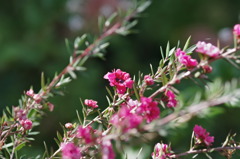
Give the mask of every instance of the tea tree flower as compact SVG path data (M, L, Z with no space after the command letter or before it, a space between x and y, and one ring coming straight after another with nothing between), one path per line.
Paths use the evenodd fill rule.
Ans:
M112 71L114 72L108 72L104 77L104 79L106 79L110 82L110 86L115 86L117 90L117 91L119 94L123 94L125 93L127 88L132 88L133 84L133 81L130 76L129 73L124 72L119 69L115 70Z
M202 41L200 41L195 45L197 46L196 51L200 53L204 54L210 57L214 57L213 58L218 56L220 53L220 52L219 48L215 46L210 43L206 43Z
M125 132L126 132L131 129L136 128L139 126L143 119L143 117L137 114L131 112L131 109L125 106L122 106L118 112L111 117L110 122L113 125L117 128L119 128Z
M94 108L98 108L97 101L96 101L89 99L85 99L84 104L88 106L89 107Z
M210 133L206 131L207 130L198 125L195 125L194 129L193 129L196 141L196 144L204 144L207 146L213 145L211 144L214 142L214 138L213 136L209 136Z
M32 128L32 121L28 119L24 120L21 120L20 123L25 130L28 130Z
M233 29L233 34L237 36L239 39L240 37L240 24L236 24Z
M177 103L176 97L174 93L170 90L167 90L165 93L167 100L166 98L167 102L167 107L172 108L172 107L176 107Z
M198 65L198 63L196 59L192 59L190 55L188 55L183 51L179 48L177 49L175 54L178 59L178 61L184 65L189 68L196 67L194 66Z
M148 85L149 86L154 84L154 81L150 75L145 75L144 78L144 80L147 86Z
M152 154L152 159L167 159L170 154L170 149L168 145L166 144L160 143L162 144L158 143L157 143L154 148L154 152Z
M62 159L80 159L81 155L80 150L81 149L73 144L75 143L70 142L68 143L62 143L61 146L62 155Z
M113 150L112 144L110 140L103 140L101 144L102 150L102 159L114 159L115 158L115 154Z
M77 132L76 136L79 138L84 140L86 144L93 143L95 140L94 136L92 135L94 135L94 131L92 127L90 126L85 127L79 126Z
M141 114L146 120L148 124L149 123L151 122L151 121L156 119L160 117L160 107L159 109L158 104L157 102L152 100L152 98L143 97L142 96L140 100L141 102L141 103L139 107L137 109L137 113Z

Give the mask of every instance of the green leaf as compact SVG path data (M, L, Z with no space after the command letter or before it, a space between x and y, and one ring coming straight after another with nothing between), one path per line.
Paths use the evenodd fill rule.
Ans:
M41 78L41 87L44 91L46 89L45 86L45 80L44 73L42 71Z
M98 27L100 31L101 33L102 31L104 26L104 22L105 20L103 16L99 16L98 19Z
M196 44L193 45L188 48L187 48L185 52L187 53L185 54L189 54L193 52L196 48Z
M169 55L170 45L169 41L167 44L166 51L166 57L170 56Z
M17 151L18 151L23 148L26 144L26 142L23 142L19 144L15 149Z
M84 42L87 36L88 35L84 34L80 37L77 37L74 42L74 48L76 49L80 47Z
M137 7L137 12L140 13L142 12L150 6L151 2L152 1L148 0L139 5L138 9Z
M105 27L109 27L114 19L115 19L118 14L115 12L105 21Z
M6 144L2 146L2 149L8 148L13 146L13 145L12 141L11 143Z
M188 47L190 43L191 37L190 35L186 42L184 46L183 51L187 51L186 50Z
M83 123L79 114L78 110L76 110L77 117L80 124L82 125Z
M71 56L72 53L72 49L71 51L69 40L67 39L65 39L65 43L67 50L67 51Z

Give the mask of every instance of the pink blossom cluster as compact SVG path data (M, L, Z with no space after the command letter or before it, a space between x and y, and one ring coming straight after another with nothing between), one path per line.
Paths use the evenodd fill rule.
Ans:
M169 152L171 151L170 147L166 144L160 143L162 144L158 143L157 143L154 148L154 152L152 154L152 159L167 159L171 153Z
M27 96L32 97L35 101L36 103L40 103L42 99L40 95L39 94L35 94L33 90L34 89L31 89L27 91L26 94Z
M196 59L192 59L190 55L188 55L183 51L179 48L177 49L175 54L178 59L178 61L184 65L188 68L192 68L196 66L197 64L198 66L198 63Z
M167 90L166 92L165 90L165 98L164 96L163 101L166 101L167 103L167 107L169 108L176 107L178 102L177 103L176 96L171 90Z
M134 128L137 128L142 121L143 119L143 117L135 113L132 113L130 108L129 108L126 106L122 106L118 112L111 117L110 122L111 124L120 129L124 132L126 132Z
M142 116L143 116L144 120L145 118L148 124L149 123L153 120L158 119L160 116L160 107L159 109L158 104L157 102L152 100L152 98L142 97L141 97L140 101L141 103L139 107L137 108L136 112Z
M99 130L95 130L90 126L80 126L76 129L78 130L72 134L72 130L73 126L71 123L67 123L66 122L65 127L70 129L70 131L68 131L69 137L74 138L75 144L73 142L69 142L63 143L61 145L62 158L65 159L80 159L80 157L84 157L84 153L85 154L87 149L91 147L95 149L97 148L93 145L99 145L98 147L102 156L103 159L114 159L115 157L115 153L114 153L112 145L111 140L103 138L105 137L104 133Z
M219 48L215 46L210 43L206 43L203 41L199 41L196 45L197 48L196 49L197 52L201 53L210 57L214 57L212 58L219 56L220 52Z
M154 80L153 79L150 75L145 75L144 78L144 80L147 86L148 85L149 86L154 84Z
M233 29L233 34L237 36L239 39L240 37L240 24L236 24Z
M27 118L27 114L26 116L27 112L26 111L18 107L14 107L14 112L15 118L14 116L15 120L18 120L24 130L28 130L32 128L32 121L28 119Z
M77 132L76 137L79 138L83 139L86 144L89 144L94 142L95 141L94 132L93 128L90 126L85 127L79 126Z
M115 70L112 71L114 72L108 72L104 77L104 79L106 79L110 82L110 86L115 86L117 90L117 93L122 94L124 94L125 93L127 88L132 88L133 84L134 83L129 74L129 73L124 72L119 69Z
M104 140L101 142L102 154L102 159L114 159L115 157L115 155L112 144L110 140Z
M43 100L41 95L39 94L35 94L33 90L34 89L31 89L27 91L26 94L28 96L32 98L37 104L41 104L41 103ZM51 112L52 111L54 110L54 105L52 103L48 102L46 104Z
M73 142L68 142L70 143L62 143L61 146L62 155L62 159L80 159L81 155L80 148L76 146L75 145Z
M214 138L213 136L209 136L210 133L206 131L207 130L198 125L195 125L194 129L193 129L196 141L196 144L204 144L207 146L213 145L211 144L214 142Z
M85 99L84 102L84 104L91 108L98 108L97 101L89 99Z

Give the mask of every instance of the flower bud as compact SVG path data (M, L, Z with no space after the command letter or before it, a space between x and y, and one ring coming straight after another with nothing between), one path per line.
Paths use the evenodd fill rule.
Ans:
M65 128L70 129L74 128L73 127L73 124L71 123L66 123L65 126Z

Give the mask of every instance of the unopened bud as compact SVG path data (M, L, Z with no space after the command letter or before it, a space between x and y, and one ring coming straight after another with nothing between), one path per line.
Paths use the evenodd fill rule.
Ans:
M73 127L73 124L71 123L66 123L65 126L65 128L70 129L74 128Z

